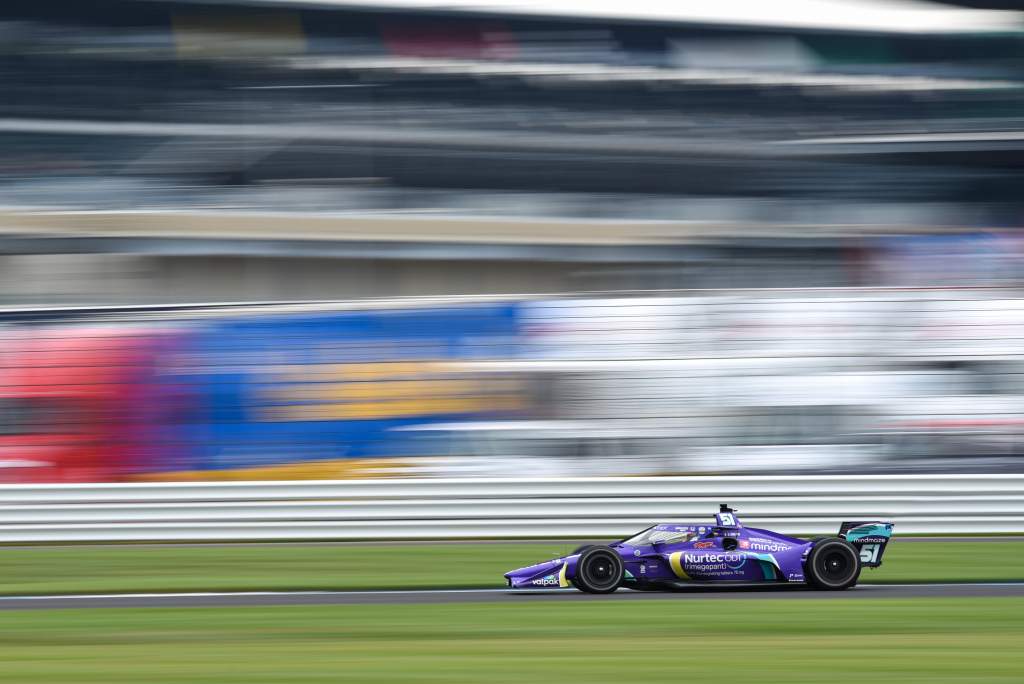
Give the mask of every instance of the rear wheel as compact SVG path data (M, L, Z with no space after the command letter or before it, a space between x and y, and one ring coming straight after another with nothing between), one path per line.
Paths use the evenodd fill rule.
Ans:
M853 545L841 538L834 537L818 539L815 543L805 563L805 575L809 584L819 589L832 590L843 590L855 585L859 577L861 566L859 556Z
M584 551L577 562L575 577L572 581L575 586L582 591L589 593L602 594L614 592L622 582L624 575L624 564L616 551L606 546L592 546Z

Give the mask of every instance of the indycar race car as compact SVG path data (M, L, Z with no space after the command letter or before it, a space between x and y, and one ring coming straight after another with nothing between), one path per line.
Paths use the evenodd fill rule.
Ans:
M606 545L582 545L570 555L508 572L504 576L509 587L516 589L561 588L572 586L589 593L610 593L621 587L639 590L672 589L691 582L802 583L818 589L843 590L855 585L863 567L879 567L893 528L893 523L876 521L843 522L837 536L823 537L808 541L742 525L734 510L723 504L712 525L693 523L665 523L654 525L629 538Z

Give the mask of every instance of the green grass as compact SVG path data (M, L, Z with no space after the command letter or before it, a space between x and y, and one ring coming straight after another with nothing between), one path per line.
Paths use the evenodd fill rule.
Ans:
M659 682L859 683L943 684L957 682L1010 683L1024 678L1024 598L877 600L838 598L815 600L685 600L545 602L493 605L480 604L24 611L0 612L0 678L9 683L88 683L293 684L351 682L378 684L393 682L519 684L525 682Z
M222 590L339 589L380 588L481 587L501 585L504 571L570 552L570 545L555 543L523 543L374 545L311 545L293 544L184 546L89 546L0 548L0 594L34 594ZM920 542L900 544L898 540L886 551L883 568L863 572L864 582L920 582L1024 580L1024 542Z

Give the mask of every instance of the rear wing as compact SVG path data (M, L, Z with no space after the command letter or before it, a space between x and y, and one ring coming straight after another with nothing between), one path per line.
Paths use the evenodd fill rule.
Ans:
M881 565L883 553L891 537L894 525L890 522L868 521L842 522L839 534L858 549L862 566L867 567L877 567Z

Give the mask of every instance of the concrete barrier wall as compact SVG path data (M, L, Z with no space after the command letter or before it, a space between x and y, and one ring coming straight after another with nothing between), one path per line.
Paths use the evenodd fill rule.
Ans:
M835 533L843 520L880 519L896 522L896 533L1024 533L1024 475L896 475L892 476L803 476L531 479L452 479L223 483L10 485L0 487L0 542L261 540L288 539L435 539L624 536L658 521L710 521L720 502L737 508L743 523L795 534Z

